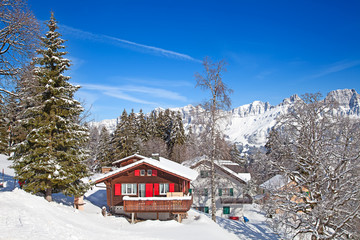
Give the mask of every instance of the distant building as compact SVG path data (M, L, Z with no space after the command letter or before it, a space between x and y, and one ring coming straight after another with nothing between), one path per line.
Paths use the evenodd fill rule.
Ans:
M276 175L266 181L260 185L259 186L261 193L255 197L257 203L262 204L264 204L269 198L271 192L284 188L289 182L289 179L288 179L282 175Z
M244 173L242 168L238 164L228 160L215 160L215 170L216 176L215 185L216 215L227 218L238 217L243 216L243 204L252 204L252 197L247 193L248 183L251 179L250 173ZM210 184L211 172L211 161L204 159L192 165L191 168L197 171L199 175L191 184L190 191L193 196L193 202L192 207L203 212L210 213L211 209L211 188Z

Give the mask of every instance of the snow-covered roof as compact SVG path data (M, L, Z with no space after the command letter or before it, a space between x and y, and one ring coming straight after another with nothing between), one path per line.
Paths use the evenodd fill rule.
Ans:
M157 160L150 158L144 157L140 155L136 155L143 157L141 160L135 162L119 168L106 174L105 174L94 180L97 183L104 181L106 179L124 171L145 163L156 168L161 169L165 171L170 172L175 175L191 180L195 180L196 179L198 175L197 171L191 169L175 162L162 157L161 157ZM117 160L119 161L124 160L126 159L120 159L122 160ZM129 157L125 158L129 160Z
M251 180L251 174L249 173L238 173L234 171L227 167L225 166L228 165L233 165L235 166L239 164L233 162L229 160L215 160L214 163L219 169L221 169L226 172L232 176L236 179L239 179L246 183ZM201 159L203 160L198 161L190 166L193 168L197 166L197 165L202 163L203 162L210 162L210 160L205 159Z
M237 173L237 176L244 181L247 182L251 180L251 174L249 173Z
M289 181L285 176L279 175L275 175L275 176L271 178L259 186L262 188L268 190L275 190L280 188L286 185Z
M135 158L140 159L144 159L147 157L137 154L135 154L121 159L119 160L117 160L111 163L114 165L123 161L124 161Z
M215 163L215 164L229 173L242 180L247 183L247 182L251 180L251 174L249 173L237 173L234 171L222 165L218 164Z

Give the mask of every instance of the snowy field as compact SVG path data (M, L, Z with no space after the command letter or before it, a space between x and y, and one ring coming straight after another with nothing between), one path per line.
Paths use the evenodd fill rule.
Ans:
M0 239L6 240L29 239L63 239L76 240L85 239L89 240L112 239L171 240L212 239L228 240L237 239L278 239L277 235L273 234L264 221L264 217L255 205L249 205L245 210L245 214L251 221L247 223L220 218L215 223L205 214L192 210L188 212L189 216L180 223L173 221L164 221L150 220L131 224L124 218L111 216L103 217L101 213L101 206L106 205L106 193L104 189L94 188L85 194L85 211L79 211L71 207L73 199L59 194L53 194L53 202L48 202L41 197L32 195L18 188L13 178L14 171L8 168L10 163L5 156L0 155L0 170L5 169L4 181L6 185L0 189Z

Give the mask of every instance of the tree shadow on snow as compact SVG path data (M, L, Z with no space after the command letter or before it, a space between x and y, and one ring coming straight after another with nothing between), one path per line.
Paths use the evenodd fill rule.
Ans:
M278 235L270 230L266 223L261 223L251 224L250 222L246 223L242 222L243 221L238 221L227 219L217 217L217 223L222 227L230 232L236 234L240 239L242 235L243 236L247 238L245 239L252 239L271 240L275 240L280 239Z
M15 189L17 187L19 187L19 185L16 180L16 179L12 178L14 177L9 175L4 174L4 179L2 174L1 172L0 179L0 183L2 183L2 187L0 187L0 191L11 191Z
M90 202L94 205L99 207L100 208L107 205L107 199L106 190L104 189L100 189L93 191L91 190L87 193L85 193L84 198L84 200L86 200ZM53 201L64 205L73 206L74 204L74 197L65 196L65 195L61 193L57 193L52 195L53 199Z
M74 197L72 196L67 196L62 193L56 193L52 194L52 201L54 201L54 202L68 206L73 206L74 204Z
M89 193L85 194L85 199L90 202L94 205L99 207L102 208L103 206L107 206L107 200L106 189L99 189Z

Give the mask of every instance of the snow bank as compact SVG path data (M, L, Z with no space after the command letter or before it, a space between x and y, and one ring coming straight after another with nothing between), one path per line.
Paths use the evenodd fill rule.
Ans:
M181 223L174 221L146 221L131 225L125 218L119 217L102 217L100 208L93 206L86 200L85 211L80 212L71 207L53 202L49 203L41 197L35 196L18 189L9 192L2 192L0 196L0 211L2 216L0 219L0 226L1 232L0 239L90 239L120 239L166 239L180 240L187 239L199 239L199 237L206 239L238 239L235 235L230 233L213 222L207 217L194 211L189 211L189 217Z
M94 187L85 194L85 211L78 211L72 207L73 198L64 196L60 194L53 194L54 202L48 202L42 197L32 195L20 189L12 187L12 188L0 188L0 239L23 240L21 239L35 240L81 240L122 239L130 240L134 239L161 240L178 240L205 239L209 240L224 239L228 240L243 239L279 239L269 229L264 222L264 216L259 212L251 207L245 211L251 222L247 223L220 218L217 219L218 224L213 222L207 215L193 210L188 211L188 218L179 223L173 220L169 221L148 220L132 225L125 218L112 216L103 217L101 213L101 207L106 205L106 189ZM0 167L5 169L5 173L9 181L13 182L11 169L7 168L11 162L6 160L6 156L0 156Z

